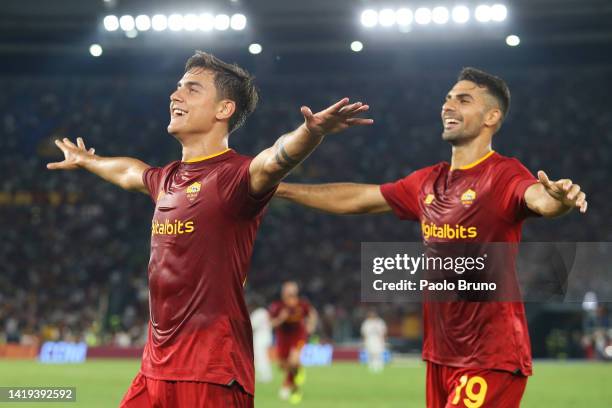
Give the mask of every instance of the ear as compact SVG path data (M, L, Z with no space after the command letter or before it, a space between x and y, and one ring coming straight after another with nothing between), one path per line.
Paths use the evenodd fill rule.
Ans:
M484 122L486 126L491 127L498 128L501 123L503 116L500 109L498 108L493 108L488 110L485 114Z
M232 116L236 109L235 102L230 100L224 99L219 102L217 108L216 118L219 120L228 120Z

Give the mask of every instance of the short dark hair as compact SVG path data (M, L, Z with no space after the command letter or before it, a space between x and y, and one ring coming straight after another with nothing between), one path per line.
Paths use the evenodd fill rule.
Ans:
M213 55L196 49L196 53L187 60L185 67L185 72L200 68L201 69L211 71L214 75L214 80L217 93L220 98L233 100L236 106L234 114L229 118L228 129L230 133L242 126L247 118L255 109L259 98L257 90L254 83L254 77L244 69L235 64L230 64L223 61Z
M464 80L473 82L479 86L487 88L487 90L498 102L504 117L505 118L509 110L511 97L509 88L504 80L498 77L478 69L470 67L465 67L460 73L457 80L460 81Z

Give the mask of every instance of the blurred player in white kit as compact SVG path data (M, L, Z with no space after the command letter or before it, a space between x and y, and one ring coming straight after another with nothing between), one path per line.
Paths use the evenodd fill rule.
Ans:
M262 382L266 383L272 381L272 369L269 357L269 349L272 344L272 331L269 314L266 308L259 306L253 311L250 316L253 333L254 361L256 375L255 377L257 382Z
M377 373L382 372L384 365L385 340L387 332L387 327L384 321L377 315L375 311L369 311L366 318L362 324L361 329L361 333L364 341L364 345L367 355L368 368L372 372Z

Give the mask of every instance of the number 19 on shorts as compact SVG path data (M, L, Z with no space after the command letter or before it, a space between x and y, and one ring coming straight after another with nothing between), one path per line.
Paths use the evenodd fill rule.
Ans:
M460 383L455 390L455 396L451 403L452 405L463 406L458 403L463 402L464 407L471 408L478 408L483 405L487 391L487 383L485 379L479 376L468 377L467 375L463 375L460 379Z

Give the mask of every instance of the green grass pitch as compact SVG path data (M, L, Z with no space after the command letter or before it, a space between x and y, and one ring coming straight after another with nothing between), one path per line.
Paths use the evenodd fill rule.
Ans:
M404 363L395 363L387 367L382 374L370 374L365 367L351 363L341 363L328 367L308 368L303 401L299 406L306 408L387 408L424 407L424 387L425 365L415 360ZM0 408L81 407L85 408L116 407L138 369L140 362L133 360L95 360L79 365L48 365L30 361L16 361L0 360L0 386L75 386L77 390L77 403L0 403ZM612 408L612 364L579 362L539 362L535 361L535 375L529 380L522 408ZM277 400L277 389L281 380L280 372L276 372L272 384L257 384L256 406L260 408L290 407L290 404Z

